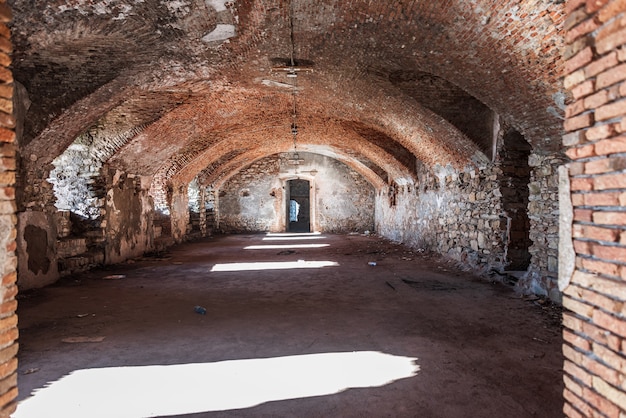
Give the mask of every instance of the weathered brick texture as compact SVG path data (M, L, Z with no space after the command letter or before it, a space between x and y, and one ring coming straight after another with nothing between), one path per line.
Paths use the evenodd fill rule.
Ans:
M2 280L0 287L0 417L8 417L15 409L15 401L17 394L17 360L16 356L18 347L16 340L18 335L16 309L17 303L15 298L17 294L16 273L17 262L15 256L16 242L15 189L16 149L14 145L15 137L14 131L15 123L12 104L13 92L13 79L9 67L11 61L8 55L12 50L10 36L7 24L12 18L10 9L4 0L0 0L0 60L0 273Z
M623 208L626 203L626 161L623 155L626 150L626 138L623 134L626 117L626 45L626 2L622 0L570 0L567 5L566 40L572 53L564 67L564 82L574 98L566 113L564 145L570 158L570 177L574 217L572 235L576 257L576 267L570 283L564 291L563 305L568 311L564 317L565 400L564 413L570 417L593 416L624 416L626 412L626 392L622 383L626 377L626 323L623 306L626 301L626 215Z

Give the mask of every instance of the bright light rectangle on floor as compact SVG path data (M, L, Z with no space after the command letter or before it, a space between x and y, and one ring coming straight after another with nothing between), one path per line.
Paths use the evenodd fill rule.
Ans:
M214 411L227 411L253 407L267 402L332 395L353 388L380 387L401 379L413 378L421 370L416 358L371 351L349 352L321 353L268 358L230 360L212 363L203 363L101 368L77 370L35 391L33 396L19 403L14 418L62 417L67 418L138 418L193 414Z
M244 249L249 250L263 250L284 249L299 249L316 248L320 248L327 247L331 244L285 244L281 245L257 245L245 247Z
M325 236L317 235L307 235L305 236L269 236L262 239L264 241L289 241L310 240L314 240L327 238Z
M267 233L267 236L278 237L282 237L301 236L313 236L320 235L320 232L313 232L311 233Z
M210 272L225 272L248 271L271 270L300 269L307 269L329 267L339 266L338 263L330 261L311 261L300 260L293 262L262 262L240 263L218 264L214 265Z

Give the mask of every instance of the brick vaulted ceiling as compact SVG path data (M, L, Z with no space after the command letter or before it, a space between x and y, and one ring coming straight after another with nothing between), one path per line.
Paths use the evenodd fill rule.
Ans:
M494 112L525 136L536 150L555 151L559 146L563 97L560 87L563 4L560 0L414 0L410 1L330 0L8 0L13 10L14 77L29 93L21 146L23 157L37 156L37 164L48 163L84 132L97 126L102 135L117 139L116 151L107 162L126 171L148 175L163 172L186 181L211 166L218 178L221 167L232 171L266 155L289 150L292 144L290 132L292 97L286 73L271 70L289 61L293 41L296 63L314 69L298 76L298 140L301 146L321 150L357 165L377 167L394 176L410 175L414 168L406 157L412 155L427 165L446 164L464 165L482 159L484 146L464 124L472 121L462 113Z

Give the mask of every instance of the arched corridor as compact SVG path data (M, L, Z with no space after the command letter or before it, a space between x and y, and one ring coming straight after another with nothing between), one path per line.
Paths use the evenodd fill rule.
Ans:
M416 253L413 263L429 253L467 273L452 291L442 279L379 279L410 260L367 266L367 256L354 271L367 286L347 289L339 280L334 294L322 279L313 298L331 313L342 304L337 295L348 294L370 314L371 333L384 348L402 342L415 347L452 338L457 329L478 331L476 357L467 361L501 362L504 382L511 372L528 372L524 356L513 367L507 351L489 350L493 334L527 350L542 344L560 344L545 354L546 359L562 358L562 413L570 418L626 415L626 118L626 3L622 0L401 0L392 2L349 0L0 0L0 417L10 416L30 389L29 384L56 363L27 367L37 354L67 357L84 346L94 350L76 376L89 375L102 359L93 354L112 343L108 336L90 343L38 340L39 332L56 332L55 324L80 325L97 318L93 332L122 329L135 317L115 320L111 312L80 309L90 296L105 297L119 285L118 299L169 286L162 299L173 304L185 278L130 277L132 271L166 266L165 260L141 260L169 250L194 252L192 242L207 246L208 260L184 260L169 269L194 274L229 275L236 266L226 263L207 273L207 263L238 237L287 233L291 227L315 234L335 234L344 257L362 247L349 240L388 240ZM364 348L345 358L350 365L370 357L414 367L382 391L405 386L396 415L413 415L413 395L425 400L420 385L434 359L409 349L401 352ZM270 270L266 299L297 314L309 304L290 305L277 287L293 267L321 267L298 272L303 277L316 272L336 272L331 247L318 247L321 265L291 258L285 270ZM120 379L140 385L144 368L162 362L140 345L141 338L173 320L164 311L146 319L147 327L123 334L134 358L146 358ZM563 308L561 342L539 336L528 345L517 339L526 326L543 333L537 304L519 299L519 295ZM495 387L512 415L520 413L525 395L555 387L537 375L518 383L523 392L506 395L515 382ZM350 347L330 346L323 352L266 353L262 364L302 359L327 367L328 354L352 352ZM484 371L477 368L466 374L477 386L457 387L421 405L431 411L447 406L437 399L459 399L494 387L474 381ZM253 351L228 359L215 357L164 369L174 377L178 370L213 370L227 360L259 359ZM264 308L251 281L238 282L254 307ZM123 269L126 280L96 280L99 271ZM513 284L514 290L497 292L472 278ZM446 336L422 340L425 318ZM59 304L70 313L53 322L54 312L37 307ZM206 315L191 314L197 326L212 326L209 303ZM277 250L276 257L293 257L303 248ZM150 309L159 298L153 294L138 305ZM296 296L308 288L301 286L283 285ZM318 330L338 331L328 318ZM237 249L231 253L239 259L253 250ZM554 415L551 405L531 412ZM382 298L363 299L366 290L378 293ZM521 307L514 316L505 315L509 306ZM403 332L382 337L401 323ZM118 364L97 373L117 373ZM416 317L400 318L400 311L416 313ZM96 390L85 393L84 400L99 396ZM172 351L186 349L173 339ZM225 296L219 285L208 292ZM516 321L495 328L496 320ZM331 318L322 310L307 313ZM118 388L119 399L130 391ZM49 378L60 379L70 369Z

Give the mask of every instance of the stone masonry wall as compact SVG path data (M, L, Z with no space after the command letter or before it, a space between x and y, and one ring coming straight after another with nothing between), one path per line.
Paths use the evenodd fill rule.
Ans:
M105 188L100 173L103 164L98 145L105 141L97 142L91 134L87 132L78 138L59 156L53 162L54 168L50 173L48 180L53 186L55 193L55 205L59 210L70 211L86 219L93 220L98 220L103 214Z
M457 172L449 167L445 168L440 167L433 173L423 168L419 169L419 184L418 188L392 186L389 194L378 194L376 202L376 231L387 238L413 246L437 252L451 258L481 274L494 270L499 271L507 270L511 261L507 255L510 233L510 216L503 204L503 182L510 181L510 174L505 174L506 168L499 162L486 166ZM532 256L528 270L517 284L520 291L548 296L558 303L562 298L557 288L558 226L558 176L554 165L563 161L556 155L543 156L532 153L528 159L531 171L529 189L528 215L530 219L529 236L532 241L529 251Z
M16 157L15 134L16 120L13 115L13 78L10 70L12 46L7 24L11 19L11 12L5 0L0 0L0 275L1 279L0 288L0 417L8 417L16 409L17 385L17 357L18 345L16 341L18 337L17 318L16 312L17 278L16 238L17 228L15 193Z
M491 165L480 169L471 169L461 172L457 172L450 168L438 167L436 172L432 173L423 168L419 169L419 188L402 187L386 195L378 194L376 201L376 232L398 242L443 254L463 264L483 272L493 269L500 270L504 268L505 262L504 256L505 220L502 214L498 177L501 173L500 169Z
M150 193L155 203L155 211L161 214L169 216L170 212L168 194L168 183L166 175L163 171L159 171L153 176L152 185L151 183Z
M571 196L572 219L562 219L563 230L571 229L570 239L562 239L563 249L573 241L572 260L562 260L563 273L559 278L559 286L564 290L564 344L565 416L572 417L605 416L610 417L626 417L626 323L624 307L626 303L626 7L624 0L602 0L596 1L570 0L567 4L565 64L564 84L572 96L567 109L563 142L572 161L569 165L569 175L563 183L563 196Z
M531 173L529 186L529 197L528 216L530 220L530 237L532 244L529 249L531 256L531 263L527 273L517 285L522 291L547 296L555 302L561 302L561 295L557 286L558 269L559 215L558 184L558 172L556 168L563 163L563 157L553 154L544 155L532 153L529 158Z

